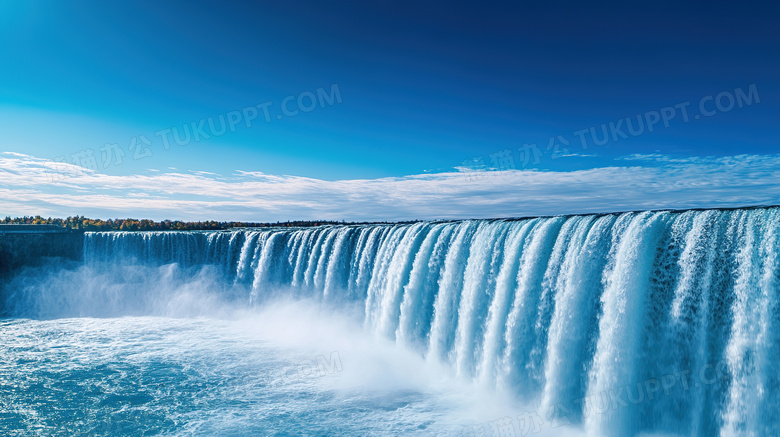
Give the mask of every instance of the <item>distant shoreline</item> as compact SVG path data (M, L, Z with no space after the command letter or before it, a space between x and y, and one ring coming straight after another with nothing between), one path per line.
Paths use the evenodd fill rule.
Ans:
M451 222L469 220L495 221L500 220L511 221L552 217L553 215L536 216L426 220L382 221L363 221L357 222L322 220L301 220L281 222L247 222L203 221L193 222L165 220L157 221L146 219L93 219L79 216L63 218L44 218L40 216L0 219L0 233L46 233L69 232L154 231L216 231L249 228L315 227L320 226L386 224L410 224L424 221L433 222ZM714 210L723 211L778 208L780 205L752 205L754 206L704 208L662 209L619 211L592 213L578 213L555 215L569 217L595 215L595 216L616 215L633 212L655 212L666 211L672 213L680 213L688 211L699 211Z

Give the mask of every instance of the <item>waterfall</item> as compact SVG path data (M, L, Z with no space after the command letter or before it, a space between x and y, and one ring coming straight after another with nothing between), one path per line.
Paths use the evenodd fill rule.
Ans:
M631 213L520 219L256 229L206 232L168 232L86 233L84 264L132 262L161 266L173 263L182 267L213 266L226 282L243 288L234 298L245 305L260 305L266 300L288 296L309 298L361 307L364 327L415 351L427 359L446 363L458 377L510 393L537 409L543 421L556 420L585 429L589 435L620 436L653 433L681 435L780 435L780 306L780 210L776 208Z

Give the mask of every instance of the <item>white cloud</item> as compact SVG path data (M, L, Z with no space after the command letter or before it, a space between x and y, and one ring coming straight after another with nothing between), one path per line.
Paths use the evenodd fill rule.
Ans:
M328 181L297 176L275 175L249 171L238 171L230 176L198 171L148 173L124 176L108 175L59 163L68 176L52 173L54 163L28 155L0 153L0 214L57 216L80 215L103 218L116 217L198 220L203 219L269 221L303 219L390 220L485 217L508 217L648 209L722 207L780 203L780 155L746 155L717 158L704 157L672 158L661 155L631 155L623 160L638 163L648 162L654 165L615 166L568 172L519 171L488 172L473 180L464 172L437 173L385 178Z
M734 158L746 158L748 155L732 157L695 156L687 157L677 157L664 154L654 153L652 154L632 154L614 158L618 161L638 161L662 163L687 164L696 163L715 163Z
M589 154L571 153L567 153L569 154L564 154L560 155L560 158L569 158L569 157L586 158L597 157L601 155L597 154Z

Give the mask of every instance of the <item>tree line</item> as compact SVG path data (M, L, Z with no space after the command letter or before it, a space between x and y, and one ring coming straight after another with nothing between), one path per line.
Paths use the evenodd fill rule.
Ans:
M242 227L308 227L324 225L347 224L347 222L341 221L316 220L292 221L269 223L241 222L231 221L217 221L211 220L194 222L174 220L167 220L157 221L146 219L93 219L81 216L76 216L64 218L45 218L38 215L13 218L8 216L0 222L4 224L52 225L75 230L92 231L156 231L179 230L219 230Z

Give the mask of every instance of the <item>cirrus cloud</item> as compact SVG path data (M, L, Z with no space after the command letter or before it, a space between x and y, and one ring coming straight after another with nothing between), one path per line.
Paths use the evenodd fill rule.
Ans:
M246 171L223 175L202 171L147 172L133 175L111 175L58 163L57 174L52 161L24 154L7 152L0 155L0 214L57 216L84 215L95 217L139 217L156 219L268 221L306 219L321 219L359 221L509 217L654 209L677 209L780 204L780 155L741 155L737 156L674 158L663 155L630 155L616 161L619 165L565 172L515 170L468 175L460 171L372 179L328 180Z

